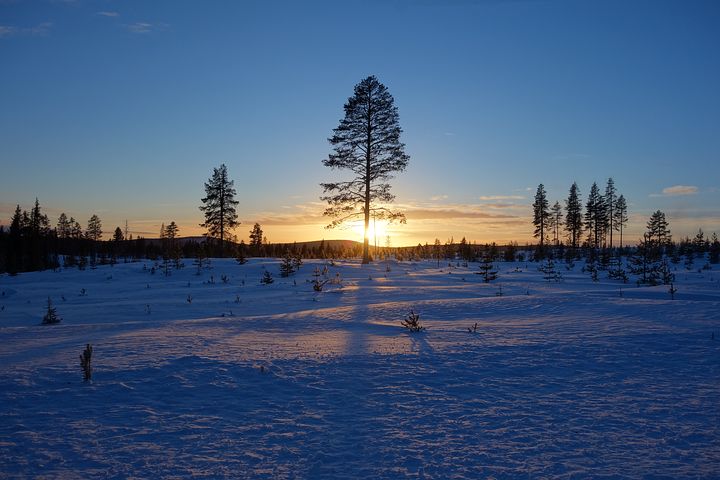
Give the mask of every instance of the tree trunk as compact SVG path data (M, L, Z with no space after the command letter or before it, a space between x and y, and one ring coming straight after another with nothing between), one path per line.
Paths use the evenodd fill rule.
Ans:
M362 264L366 264L370 263L369 250L369 230L370 208L370 198L371 192L370 188L371 178L371 157L372 135L372 115L371 100L372 92L368 91L368 98L367 124L366 131L367 132L366 145L365 195L364 216L364 228L363 251L363 255Z
M370 153L368 149L366 157L366 168L365 191L364 223L363 255L362 263L366 264L370 263L369 250L369 231L370 209Z

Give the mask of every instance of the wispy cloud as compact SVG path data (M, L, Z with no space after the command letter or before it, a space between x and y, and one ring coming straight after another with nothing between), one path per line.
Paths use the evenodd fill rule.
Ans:
M0 25L0 38L4 38L16 36L43 36L48 35L52 26L52 22L43 22L31 27L19 27L8 25Z
M114 11L98 11L100 12L96 12L96 15L107 17L118 17L119 15L119 13Z
M7 37L15 35L18 29L15 27L3 25L0 25L0 38Z
M669 196L688 195L692 195L698 193L698 187L694 186L675 185L670 187L665 188L662 193Z
M448 197L448 195L435 195L429 198L433 201L438 201L447 199Z
M444 208L433 209L429 208L410 208L405 211L407 219L418 220L453 219L505 219L516 218L512 215L503 215L493 214L479 209L473 206L466 207Z
M694 195L698 193L699 188L695 186L677 185L667 187L662 190L662 193L656 193L650 194L650 197L664 197L681 196Z
M527 197L519 195L491 195L489 196L480 196L479 199L483 201L490 201L511 200L523 200Z
M163 31L167 29L169 25L165 23L156 23L140 22L136 22L131 24L125 24L124 26L130 33L139 34L145 34L153 32Z

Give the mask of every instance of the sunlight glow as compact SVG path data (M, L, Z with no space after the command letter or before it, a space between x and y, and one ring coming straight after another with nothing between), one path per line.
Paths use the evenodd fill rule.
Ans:
M381 220L373 221L371 218L367 235L370 243L374 244L377 239L377 246L384 246L386 242L386 238L389 233L388 228L388 222ZM358 237L363 238L364 232L364 222L361 221L352 223L351 229Z

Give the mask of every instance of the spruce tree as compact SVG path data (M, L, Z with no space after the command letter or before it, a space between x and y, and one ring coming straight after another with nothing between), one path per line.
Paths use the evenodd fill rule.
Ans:
M496 279L498 272L495 268L493 264L493 258L491 254L487 253L483 256L483 261L478 269L481 271L477 272L482 276L484 283L488 283Z
M364 219L363 264L370 263L368 230L371 216L376 219L405 222L403 213L389 210L386 206L396 198L391 194L389 181L394 173L405 171L410 157L404 152L404 144L400 142L401 130L397 108L392 97L385 86L374 76L369 76L355 86L354 95L350 97L344 107L345 115L329 140L334 150L323 162L325 166L335 169L352 171L352 180L321 184L324 195L320 199L330 204L323 214L334 219L328 228L332 228L349 221L360 218Z
M540 184L537 189L533 206L533 225L535 226L534 237L539 238L540 249L543 249L549 222L550 213L548 209L549 208L549 204L543 184Z
M591 187L586 205L585 214L585 227L588 232L588 242L590 246L596 249L600 248L603 240L605 223L606 223L606 215L604 199L595 181Z
M565 225L571 248L576 249L579 245L583 228L583 222L582 207L578 185L574 182L570 188L569 195L565 203L565 208L566 212L565 217Z
M204 185L206 195L202 200L203 205L198 208L205 213L205 222L200 225L208 230L208 236L219 239L220 245L220 257L224 255L224 242L230 238L230 231L238 225L236 207L240 201L235 200L236 191L234 187L234 181L229 179L226 166L222 164L219 168L214 168L212 177Z
M280 273L281 277L287 277L291 275L295 272L295 258L288 249L286 251L282 258L280 266Z
M47 304L47 309L42 321L42 324L47 325L60 323L62 319L58 317L57 312L55 307L53 307L52 302L50 297L48 297Z

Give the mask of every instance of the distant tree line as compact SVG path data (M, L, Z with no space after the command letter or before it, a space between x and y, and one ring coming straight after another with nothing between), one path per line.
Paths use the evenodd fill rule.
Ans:
M550 207L543 183L538 186L533 203L533 215L534 237L538 239L537 256L541 257L545 255L548 246L556 247L563 245L575 251L579 248L599 250L605 248L614 249L615 231L619 237L619 246L624 247L623 233L628 221L627 203L625 197L618 194L613 178L608 178L603 194L595 181L592 185L583 212L583 207L579 188L575 182L570 187L568 196L564 202L564 208L558 200Z

